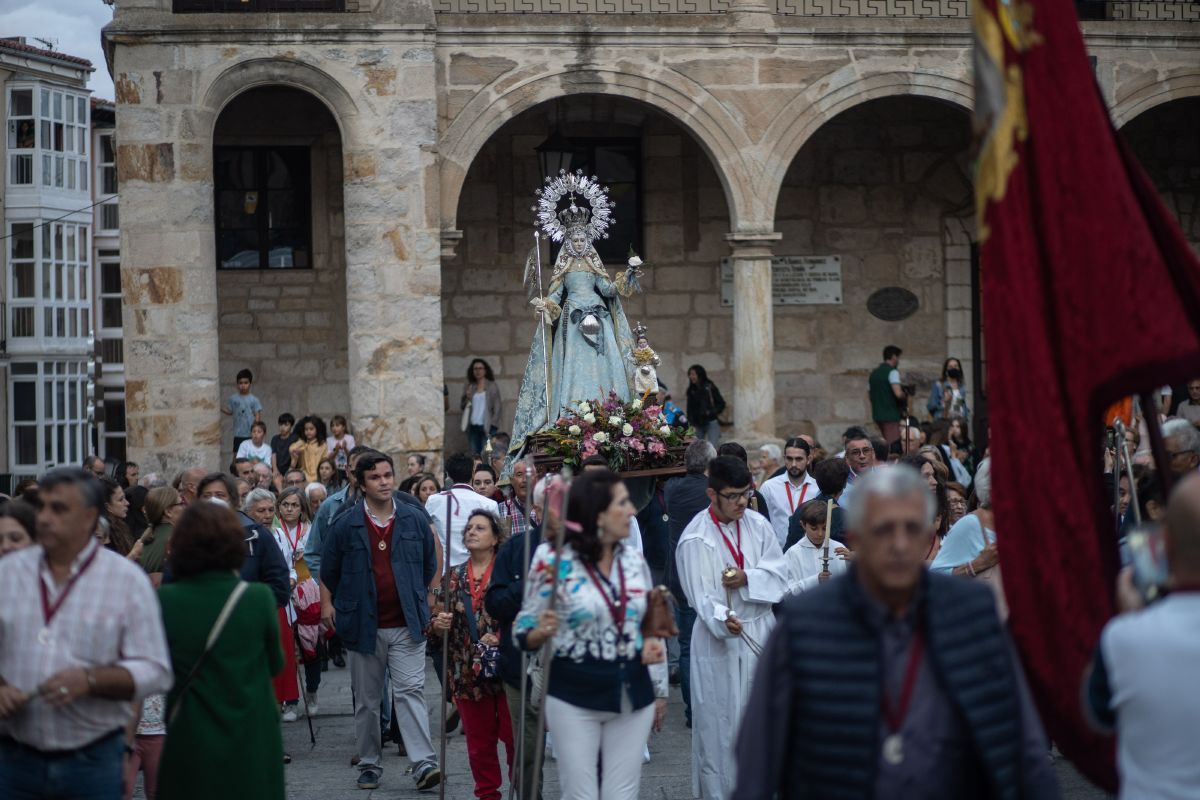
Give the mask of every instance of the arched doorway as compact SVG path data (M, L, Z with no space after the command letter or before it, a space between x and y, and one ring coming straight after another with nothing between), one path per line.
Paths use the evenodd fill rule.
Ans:
M971 270L972 190L967 154L971 138L966 110L943 101L910 95L872 99L839 113L810 136L787 171L776 206L776 230L782 234L775 256L819 256L836 258L841 270L841 302L775 305L776 417L780 436L812 430L822 442L836 443L845 427L872 421L866 398L867 373L879 363L883 347L891 343L903 348L902 372L906 381L918 384L912 411L923 419L930 381L936 378L944 358L951 354L969 362L971 335ZM909 303L880 304L880 296Z
M1177 219L1188 241L1200 253L1200 97L1189 97L1168 102L1151 109L1133 119L1120 131L1160 192L1164 202Z
M510 425L536 322L522 284L522 269L533 242L533 191L544 183L536 150L556 127L572 145L572 169L583 169L611 188L619 224L600 251L611 270L623 263L631 245L646 261L645 293L624 302L631 324L641 321L650 329L649 340L663 360L658 375L681 403L687 365L703 362L716 382L731 383L732 316L720 303L720 259L728 254L729 212L717 169L687 129L673 119L637 101L605 95L573 95L533 107L510 120L488 139L471 164L458 201L456 223L463 234L453 258L443 260L443 364L450 397L446 423L447 449L453 451L467 445L460 428L459 400L472 358L485 358L493 368L503 397L505 426ZM543 247L544 278L548 280L554 252Z
M240 369L250 369L254 375L253 392L263 404L269 437L275 433L277 416L288 411L298 419L310 413L324 417L349 413L342 140L337 122L323 102L304 90L281 86L266 86L248 90L231 100L218 115L213 134L214 221L216 244L219 373L223 398L229 394ZM223 454L232 438L231 421L225 417L221 439Z

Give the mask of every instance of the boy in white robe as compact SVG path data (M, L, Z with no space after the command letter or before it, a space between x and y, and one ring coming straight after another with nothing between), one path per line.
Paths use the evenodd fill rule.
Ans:
M710 462L708 495L711 506L696 516L681 535L675 554L681 585L696 616L691 647L692 753L693 796L708 800L725 800L736 786L735 741L760 651L775 624L771 606L782 598L787 588L787 567L773 529L763 516L747 508L753 490L749 470L744 462L734 457L719 457Z
M827 518L827 504L822 501L809 501L800 508L800 519L806 535L784 553L789 575L787 594L792 595L811 590L821 583L824 563L824 548ZM853 558L853 553L840 542L830 540L827 578L842 574L846 571L847 562Z

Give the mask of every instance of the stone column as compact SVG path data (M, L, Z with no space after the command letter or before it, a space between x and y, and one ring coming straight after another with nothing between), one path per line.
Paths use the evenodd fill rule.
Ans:
M121 185L121 245L127 456L141 465L143 473L158 472L169 480L183 467L221 468L222 456L228 458L232 442L221 442L220 386L218 382L217 315L211 162L211 113L201 107L192 90L195 74L188 69L160 73L138 67L140 62L171 64L174 57L165 47L134 51L120 46L115 52L117 166Z
M733 342L732 369L734 377L733 396L734 434L739 440L750 441L775 438L775 406L773 317L771 263L774 243L781 239L781 233L765 232L761 233L731 233L726 236L731 245L733 264Z

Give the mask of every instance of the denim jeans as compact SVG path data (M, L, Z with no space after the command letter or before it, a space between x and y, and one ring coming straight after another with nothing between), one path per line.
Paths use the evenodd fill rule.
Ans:
M0 798L7 800L121 800L122 788L124 741L123 735L117 731L90 745L68 753L43 754L5 739L0 739Z
M490 436L495 434L498 430L493 426L487 427L480 425L469 425L467 432L469 447L472 454L482 454Z
M697 434L711 443L715 447L719 446L720 441L720 423L717 418L697 427Z
M680 684L682 695L685 705L685 715L688 722L692 720L690 689L690 647L694 624L696 620L696 611L688 605L676 604L674 611L676 623L679 630L678 638L680 677Z

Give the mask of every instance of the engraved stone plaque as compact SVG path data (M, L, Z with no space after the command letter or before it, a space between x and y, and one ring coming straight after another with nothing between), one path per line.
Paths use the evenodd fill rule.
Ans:
M842 281L840 256L774 256L772 262L773 305L786 305L842 304ZM721 305L728 307L733 306L733 258L726 257L721 260Z
M919 309L919 299L914 293L902 287L884 287L871 294L867 301L867 309L872 315L881 320L891 322L901 321L913 315Z

